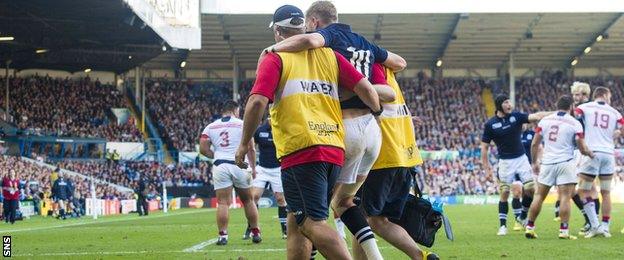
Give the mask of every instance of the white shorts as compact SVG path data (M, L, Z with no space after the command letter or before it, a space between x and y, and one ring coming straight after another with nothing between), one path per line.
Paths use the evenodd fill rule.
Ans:
M500 159L498 163L498 167L497 176L500 182L507 185L511 185L514 181L519 181L524 184L528 182L533 181L532 169L527 156L523 155L513 159Z
M349 184L355 183L358 175L367 175L377 158L379 154L381 146L381 131L377 122L371 114L367 114L356 118L348 119L344 119L345 133L345 161L337 181L338 183Z
M256 179L253 180L252 185L253 187L265 189L267 183L269 183L273 192L278 192L283 193L281 178L281 171L280 167L274 168L265 168L258 165L256 169L257 174Z
M575 173L576 168L574 159L569 161L553 164L542 164L540 172L538 178L538 182L545 185L550 186L555 186L569 184L577 184L578 178L576 172Z
M580 169L580 165L581 165L583 161L587 156L582 155L578 149L577 149L575 150L574 151L574 157L573 161L576 168L576 169Z
M252 177L250 173L243 170L237 166L233 164L227 163L222 163L217 166L213 166L212 170L214 187L215 190L220 189L227 188L231 186L238 188L246 189L251 187Z
M615 171L615 157L613 154L598 152L594 152L595 157L592 159L586 156L583 157L583 161L580 166L578 173L581 173L587 175L597 176L601 175L602 176L606 176L613 175Z

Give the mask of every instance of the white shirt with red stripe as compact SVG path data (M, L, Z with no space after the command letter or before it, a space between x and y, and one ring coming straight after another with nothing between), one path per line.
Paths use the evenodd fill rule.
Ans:
M568 113L560 112L547 116L540 121L535 133L542 136L544 145L542 161L542 164L554 164L572 160L574 157L575 142L577 138L583 138L583 128L579 121L577 120Z
M203 140L209 140L212 142L215 160L225 160L234 161L236 151L242 139L243 121L237 118L231 117L226 117L217 120L207 126L203 131L200 138Z
M614 132L624 124L624 119L618 111L604 102L598 102L594 101L592 102L585 103L575 108L575 113L578 118L582 118L584 123L586 139L589 149L593 151L614 154Z

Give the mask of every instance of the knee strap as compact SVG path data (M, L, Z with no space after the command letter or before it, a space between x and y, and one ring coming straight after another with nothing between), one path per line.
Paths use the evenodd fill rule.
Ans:
M601 180L600 183L600 187L601 191L610 191L612 182L612 179L608 179L610 180Z
M500 183L499 188L499 193L502 194L508 192L510 192L510 185L507 183Z
M535 188L535 184L534 181L530 180L532 181L529 181L523 184L523 189L533 189Z
M591 190L593 183L593 182L586 181L581 179L578 185L578 189L587 191ZM602 185L602 182L601 183Z

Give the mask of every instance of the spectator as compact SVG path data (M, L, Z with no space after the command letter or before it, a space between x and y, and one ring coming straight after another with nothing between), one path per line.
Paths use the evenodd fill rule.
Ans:
M8 175L5 175L2 181L3 197L3 208L5 222L8 223L14 224L16 217L17 210L19 206L19 200L20 192L18 187L19 181L17 178L15 170L11 169Z
M115 117L110 108L126 107L123 94L111 85L102 84L98 81L92 81L88 77L77 80L35 76L23 78L11 78L10 83L12 90L10 94L12 113L16 121L18 128L27 134L81 137L93 137L104 138L109 141L134 142L141 141L142 135L132 120L125 124L119 125L114 121ZM3 106L4 98L0 102Z

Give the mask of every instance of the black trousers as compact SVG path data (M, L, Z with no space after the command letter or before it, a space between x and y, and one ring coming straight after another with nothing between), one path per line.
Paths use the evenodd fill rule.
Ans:
M13 224L15 222L16 214L18 207L19 200L9 200L5 199L3 205L5 222L9 223L9 222Z
M137 211L139 214L140 215L148 215L149 211L148 206L148 202L145 196L138 196L137 203Z

